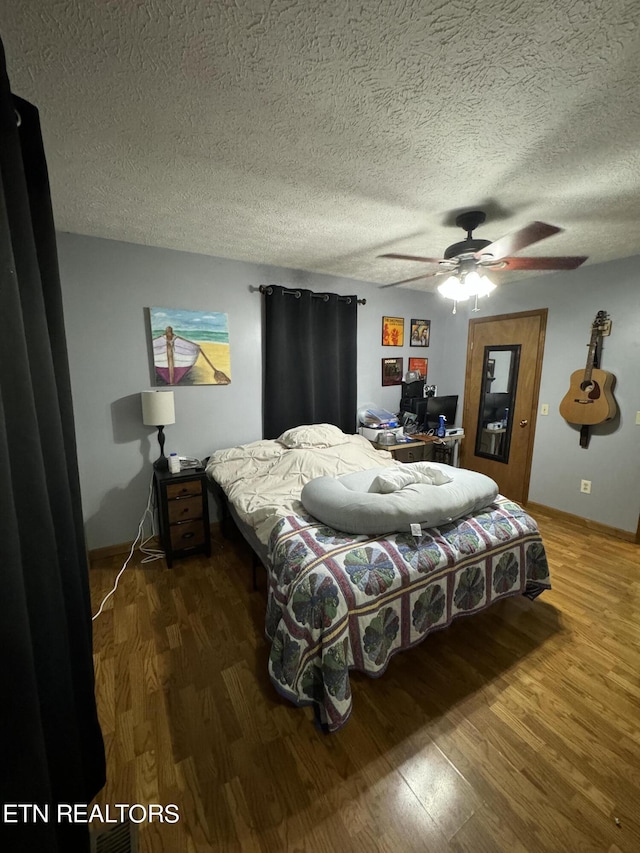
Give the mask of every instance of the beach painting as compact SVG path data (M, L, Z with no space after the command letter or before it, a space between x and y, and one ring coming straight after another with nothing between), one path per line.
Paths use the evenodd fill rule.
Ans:
M164 386L211 385L228 385L231 381L228 318L226 313L152 307L150 311L150 324L152 341L155 384Z

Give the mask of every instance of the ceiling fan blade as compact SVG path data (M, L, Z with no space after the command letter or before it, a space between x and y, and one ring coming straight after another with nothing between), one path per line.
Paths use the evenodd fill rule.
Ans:
M384 258L388 258L414 261L439 264L442 259L424 257L400 254L391 253L387 254L380 255L377 257Z
M496 271L501 270L505 271L518 270L566 270L575 269L587 260L587 256L563 257L512 257L502 258L496 266ZM493 269L490 264L483 263L483 268Z
M478 259L491 255L497 260L505 258L534 243L551 236L563 230L559 227L536 221L517 231L502 237L475 253L474 257Z
M434 277L441 273L436 272L432 272L403 280L394 282L389 284L381 285L380 288L382 289L397 286L402 284L427 278Z

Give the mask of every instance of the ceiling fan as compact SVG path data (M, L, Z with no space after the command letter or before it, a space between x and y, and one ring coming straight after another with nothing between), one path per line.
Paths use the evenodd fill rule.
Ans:
M587 260L587 256L543 257L512 257L513 254L530 245L562 231L561 228L538 221L533 222L519 230L493 241L473 238L473 231L486 220L486 214L478 209L459 214L454 222L468 233L466 239L451 245L445 250L443 259L391 253L383 254L378 257L415 261L438 265L438 270L381 286L385 288L445 274L450 276L438 289L443 295L458 301L474 296L485 295L496 286L483 275L484 271L538 270L542 271L575 269Z

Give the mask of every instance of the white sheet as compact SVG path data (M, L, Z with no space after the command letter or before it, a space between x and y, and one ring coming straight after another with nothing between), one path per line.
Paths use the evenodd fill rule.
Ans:
M353 472L375 468L399 466L388 451L378 450L361 435L344 435L344 442L330 447L289 449L277 440L264 440L212 453L206 468L207 474L221 486L242 521L250 525L262 543L266 545L273 527L279 518L287 515L305 513L300 497L303 486L312 479L324 476L338 477Z

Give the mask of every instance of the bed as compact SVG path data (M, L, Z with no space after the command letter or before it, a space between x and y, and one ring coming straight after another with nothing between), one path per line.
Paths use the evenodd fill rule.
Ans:
M547 557L536 523L520 506L493 492L489 502L476 499L474 509L453 518L450 509L436 526L398 524L397 532L345 532L309 513L301 498L323 478L335 478L353 488L364 488L367 503L378 482L407 476L412 467L396 462L388 452L377 450L360 435L347 435L331 425L310 425L287 431L278 440L264 440L216 452L208 459L206 474L222 491L235 522L266 568L268 584L265 633L270 642L269 675L276 690L297 706L312 705L317 723L328 732L343 727L353 709L348 671L355 669L375 678L383 674L393 654L422 642L430 633L448 626L456 617L478 613L502 598L521 594L533 599L550 586ZM450 489L468 473L433 463L433 468L442 472L442 483L431 490ZM408 486L403 485L393 500L406 500Z

